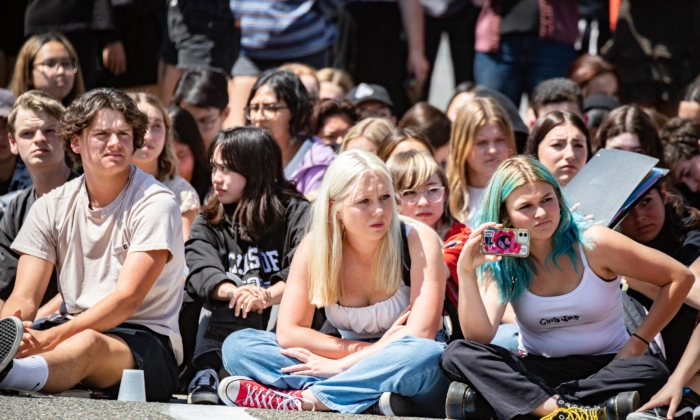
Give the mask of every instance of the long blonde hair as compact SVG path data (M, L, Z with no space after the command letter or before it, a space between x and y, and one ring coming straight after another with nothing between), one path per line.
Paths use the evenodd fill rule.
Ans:
M166 135L163 149L158 157L158 171L155 178L159 181L162 182L175 178L179 173L178 167L179 161L173 147L170 131L170 118L162 103L155 95L144 92L129 92L128 96L132 98L137 104L142 103L146 103L156 108L161 113L164 122Z
M343 293L343 281L342 277L344 228L341 221L336 218L336 214L341 210L344 198L354 195L357 186L362 178L370 174L375 174L385 177L392 197L395 196L390 176L383 162L375 155L360 149L353 149L340 154L328 168L317 197L312 206L309 235L313 246L310 246L308 272L309 300L315 307L324 307L338 302ZM393 202L391 218L388 231L381 241L374 255L372 266L375 290L393 294L399 287L402 281L402 247L399 217L395 200Z
M452 127L450 142L450 151L447 164L447 173L451 194L449 200L449 206L452 215L462 222L465 222L471 209L468 208L469 196L468 187L469 183L467 167L467 157L474 146L476 134L480 128L489 123L494 122L501 128L508 144L511 156L515 155L515 141L509 118L503 108L494 100L490 98L475 98L473 101L459 111Z

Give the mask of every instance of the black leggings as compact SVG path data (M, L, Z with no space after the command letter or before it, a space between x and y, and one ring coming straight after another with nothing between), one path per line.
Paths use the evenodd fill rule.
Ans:
M570 356L558 358L551 358L529 355L522 355L494 345L485 345L469 341L459 340L451 343L443 354L441 364L446 375L452 380L465 383L477 390L494 409L500 420L510 420L517 416L528 414L552 396L561 395L570 401L590 405L599 404L621 392L638 391L642 402L648 401L667 381L669 373L663 362L651 356L645 356L614 360L614 354L595 356Z

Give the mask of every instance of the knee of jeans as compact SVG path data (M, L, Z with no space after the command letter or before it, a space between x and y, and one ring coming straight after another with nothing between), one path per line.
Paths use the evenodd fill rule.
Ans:
M252 348L261 343L261 339L260 334L265 332L252 329L243 329L235 332L229 335L225 340L222 347L222 361L225 369L232 374L243 374L242 370L244 370L246 365L244 361L254 358L260 353L253 351L248 351Z
M391 351L393 355L405 355L406 359L419 366L438 366L444 349L444 344L432 340L410 336L406 336L391 343L392 348Z

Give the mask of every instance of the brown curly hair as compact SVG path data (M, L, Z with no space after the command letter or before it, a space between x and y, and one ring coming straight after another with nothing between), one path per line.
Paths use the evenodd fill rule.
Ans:
M59 131L59 137L67 153L77 165L82 165L81 157L72 150L71 141L72 137L82 135L84 131L91 126L98 112L103 109L111 109L121 112L125 120L133 128L133 141L134 151L144 146L144 138L148 124L147 116L139 110L134 100L125 93L116 89L106 88L98 88L84 94L72 102L66 111L61 121L61 127Z

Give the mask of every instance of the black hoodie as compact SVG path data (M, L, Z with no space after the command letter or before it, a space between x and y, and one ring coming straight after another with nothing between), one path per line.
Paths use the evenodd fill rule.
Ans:
M229 333L242 328L255 328L264 330L269 320L271 308L267 308L262 314L249 313L246 319L233 316L233 310L228 309L228 302L212 299L211 294L217 285L225 281L235 284L251 284L266 288L280 281L286 281L295 249L305 234L308 212L310 206L308 202L290 198L286 205L285 219L273 230L257 241L245 238L238 224L232 227L231 217L236 205L225 205L227 218L215 227L208 223L201 214L195 219L185 246L186 262L189 269L186 284L186 291L192 296L207 302L212 310L208 338L223 340ZM239 324L226 329L224 324Z

